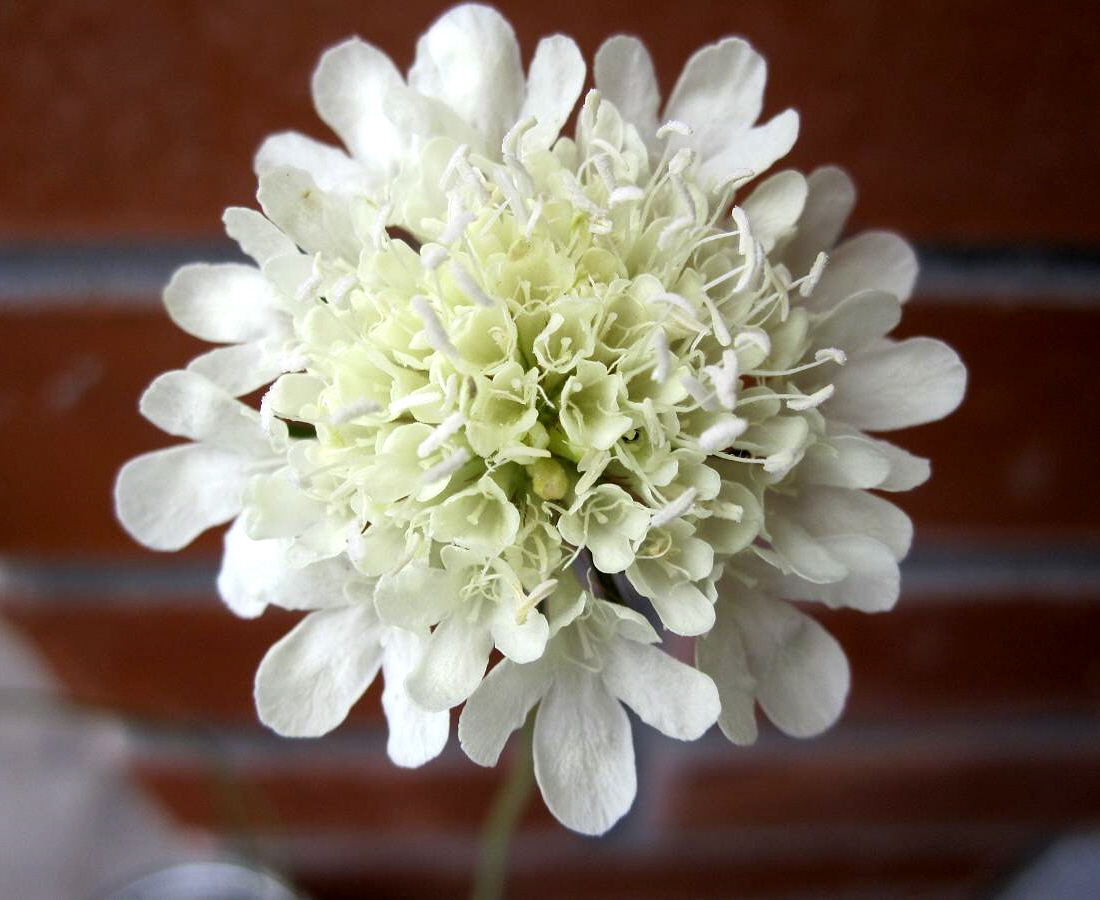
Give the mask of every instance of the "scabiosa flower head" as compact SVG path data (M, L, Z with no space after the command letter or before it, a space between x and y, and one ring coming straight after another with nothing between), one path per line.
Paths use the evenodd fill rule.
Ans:
M838 717L849 684L844 652L792 599L877 611L894 605L911 528L905 514L873 491L907 490L928 478L928 463L864 432L901 428L947 415L962 398L966 372L951 349L931 339L890 340L916 275L913 251L893 234L867 233L835 246L855 194L840 169L765 174L794 144L799 120L792 110L758 125L765 75L763 59L739 38L707 46L691 58L662 112L650 56L635 38L612 37L595 56L594 88L581 97L587 70L574 43L561 35L540 41L525 77L511 27L491 8L464 5L444 15L422 38L406 79L378 49L354 39L326 52L313 78L314 104L345 150L290 133L270 137L256 156L261 212L228 209L225 226L256 265L187 266L166 289L168 311L183 328L223 346L158 379L142 400L142 412L165 430L194 442L136 459L119 474L118 515L139 541L174 550L208 527L231 519L218 589L235 613L257 616L267 603L311 611L262 661L255 684L260 718L283 735L318 735L338 725L381 667L393 760L418 766L443 749L450 709L465 702L458 737L474 761L494 765L508 736L536 706L535 771L549 809L570 828L599 834L627 812L636 790L627 704L645 722L678 739L695 739L716 722L734 743L755 740L757 702L779 728L798 737L818 733ZM695 667L671 658L644 612L669 632L696 639ZM269 384L256 410L234 398ZM580 99L574 135L559 133ZM628 583L646 608L623 605Z

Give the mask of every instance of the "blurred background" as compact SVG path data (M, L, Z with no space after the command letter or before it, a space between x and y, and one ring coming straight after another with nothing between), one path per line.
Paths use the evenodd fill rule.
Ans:
M846 718L824 738L802 743L766 730L754 749L733 749L717 734L685 747L637 727L640 793L632 814L605 840L586 840L563 831L535 800L514 848L510 896L529 898L1038 898L1098 896L1100 805L1100 417L1096 382L1100 349L1100 47L1096 0L1069 0L1044 6L975 0L899 3L870 0L638 3L560 0L553 3L501 3L529 57L539 36L559 31L575 36L589 61L604 36L628 30L650 45L666 95L693 49L728 33L746 36L771 63L765 116L792 105L802 112L802 136L787 163L804 170L832 161L848 168L861 192L852 228L894 228L917 243L924 270L900 333L941 336L957 348L972 372L968 400L949 420L898 435L899 443L934 460L933 481L900 500L918 526L900 605L890 615L821 614L851 656L854 683ZM290 613L241 622L220 606L212 588L221 536L208 534L185 553L160 557L134 545L115 523L109 499L115 471L129 457L169 442L135 413L140 391L159 372L182 365L202 348L167 321L158 294L175 265L235 257L219 226L225 205L253 205L252 153L267 133L292 128L330 139L310 108L309 75L323 48L356 32L408 67L416 38L447 5L433 2L0 0L0 487L0 897L95 898L167 863L231 857L272 868L316 899L462 897L498 773L473 766L452 743L439 761L413 773L388 763L376 690L337 734L313 743L278 740L255 722L251 677L265 650L293 624Z

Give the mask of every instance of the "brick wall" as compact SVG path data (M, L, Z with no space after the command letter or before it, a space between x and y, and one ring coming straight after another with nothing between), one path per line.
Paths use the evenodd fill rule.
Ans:
M856 0L656 4L644 9L598 0L501 4L529 53L540 34L573 33L589 59L604 35L628 28L648 41L666 90L693 48L722 34L743 33L770 59L768 109L800 108L804 134L789 163L804 168L835 160L851 170L861 193L854 226L894 227L918 241L926 266L903 330L944 337L971 367L969 399L951 419L898 436L904 446L934 459L933 481L901 500L916 521L917 541L899 610L883 617L838 612L822 617L851 654L854 690L844 722L825 738L804 744L768 732L753 750L734 750L715 735L686 748L637 729L641 790L636 811L600 843L565 834L536 803L517 842L512 884L514 897L972 897L988 889L1054 836L1100 823L1100 469L1097 465L1096 347L1100 344L1100 120L1096 115L1100 67L1089 2L1064 2L1043 10L983 1L901 4ZM279 741L254 723L250 678L265 649L294 621L287 613L241 622L219 607L212 590L217 534L170 558L141 551L114 524L108 493L122 461L166 441L134 411L139 393L155 374L186 362L200 346L168 324L156 296L176 261L227 256L219 212L253 197L250 155L266 133L292 127L325 137L308 104L308 76L322 48L356 31L408 64L415 38L444 7L437 3L98 2L58 1L0 7L0 113L0 335L0 378L2 614L36 644L75 699L132 721L133 775L182 826L210 833L287 871L320 897L436 897L462 894L496 774L472 766L454 747L425 771L403 773L385 761L377 693L370 693L342 732L314 743Z

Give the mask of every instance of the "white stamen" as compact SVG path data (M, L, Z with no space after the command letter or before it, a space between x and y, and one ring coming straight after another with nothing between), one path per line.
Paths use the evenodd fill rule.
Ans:
M457 399L459 387L459 380L457 374L453 373L449 375L445 384L444 408L449 409L454 407Z
M421 485L428 485L448 477L464 465L470 458L470 452L464 448L460 449L439 463L426 470L421 477Z
M702 331L704 327L697 317L695 307L685 298L681 295L669 292L664 292L653 297L654 302L664 302L681 310L687 317L690 325Z
M421 295L415 295L410 301L411 306L424 323L424 334L430 345L436 350L452 360L458 360L459 354L427 298Z
M313 273L300 284L296 292L296 299L300 302L304 301L310 297L322 283L322 275L315 269Z
M693 224L697 217L697 211L695 203L687 184L681 176L677 174L673 174L671 179L687 212L687 216Z
M467 227L476 220L476 216L461 206L456 204L456 208L450 216L446 227L437 239L439 244L446 246L450 246L462 237Z
M662 384L666 382L671 368L671 360L668 337L663 328L658 327L654 330L653 339L657 360L651 376L653 380Z
M497 168L493 173L493 178L503 194L508 205L517 219L525 219L527 212L523 199L511 174L505 168Z
M766 472L773 473L781 473L785 474L792 466L794 461L793 453L789 448L785 448L767 457L763 463L763 467Z
M593 162L599 175L604 182L609 194L615 191L616 184L612 167L610 163L610 158L606 155L598 155L593 158Z
M528 170L519 158L510 154L505 154L504 160L512 174L517 188L524 197L533 197L537 192L534 182Z
M455 261L450 265L450 270L459 288L467 298L484 307L493 307L495 303L481 288L470 274L462 265Z
M537 119L533 116L529 116L515 123L505 136L502 142L502 154L506 156L516 156L519 144L525 133L537 124Z
M452 178L456 171L460 169L461 163L465 161L465 157L469 148L467 144L463 144L458 146L452 154L442 173L439 184L440 190L446 192L450 186Z
M809 297L817 285L823 273L828 262L828 255L823 251L818 254L815 260L810 271L802 281L799 287L799 292L802 297Z
M795 398L787 400L787 407L792 410L797 411L802 411L817 407L831 397L835 390L834 384L829 384L813 393L802 398Z
M706 411L717 411L719 408L715 400L715 395L711 392L698 380L691 376L686 375L682 375L680 381L683 386L699 406L701 408Z
M715 193L721 193L727 190L735 190L755 177L757 173L753 170L746 168L742 168L733 171L719 179L715 184L713 189Z
M460 412L454 412L446 418L424 439L418 447L417 453L419 458L423 459L442 446L445 441L459 431L466 423L465 416Z
M666 249L671 240L679 234L684 229L694 224L694 220L686 216L682 216L675 219L666 226L662 231L658 239L658 248L662 250Z
M344 276L335 283L328 297L329 302L335 306L341 307L347 295L358 282L357 275L350 273Z
M753 239L750 243L750 250L743 267L741 276L734 286L734 292L739 293L746 289L757 273L764 258L763 246Z
M525 231L525 238L530 240L535 226L541 216L544 206L544 199L540 196L536 201L526 224Z
M388 234L386 230L387 223L393 211L393 206L392 202L387 202L376 210L374 221L373 221L370 234L372 244L376 250L380 250L388 238Z
M769 335L761 329L755 328L748 328L738 333L734 339L734 349L740 352L753 345L766 357L771 353L771 343Z
M721 366L708 366L706 370L714 385L717 396L722 405L731 410L736 407L739 369L737 357L733 350L728 349L723 352L723 361Z
M699 437L699 446L707 452L716 452L727 448L739 437L743 434L748 427L748 421L739 417L734 417L707 428Z
M675 120L669 120L657 129L656 136L658 140L664 140L669 134L674 133L686 137L691 136L693 132L692 128L687 124L681 121Z
M848 359L845 352L838 348L825 348L815 352L815 360L818 362L833 362L839 365L844 365Z
M410 409L442 401L442 395L434 389L427 388L409 394L391 403L388 409L391 415L396 416Z
M680 517L690 510L694 503L697 496L697 489L689 487L673 501L652 515L650 522L650 528L660 527Z
M344 424L365 415L375 414L381 412L382 408L379 404L369 399L365 398L346 405L340 408L330 415L329 424L336 426Z
M739 236L739 253L743 256L748 256L751 250L752 245L751 230L747 216L740 206L733 206L731 213L732 218L737 227L737 232Z
M608 203L611 208L623 203L640 201L645 199L645 193L643 189L634 185L626 185L615 188L610 194Z
M671 175L678 176L689 167L694 159L695 155L694 151L689 148L684 147L679 150L668 163L668 170Z
M547 597L551 595L558 585L558 579L547 579L534 587L527 598L527 603L533 607Z
M563 174L564 185L574 206L583 210L593 216L604 216L605 212L585 194L574 176L566 170Z
M439 267L448 257L451 254L447 247L436 243L431 243L422 247L421 252L421 259L426 269L433 271Z
M611 233L614 227L611 219L603 216L595 217L590 220L589 231L593 234L603 235Z
M723 316L717 307L707 294L703 293L701 297L711 317L712 329L717 340L724 347L728 347L732 342L732 337Z

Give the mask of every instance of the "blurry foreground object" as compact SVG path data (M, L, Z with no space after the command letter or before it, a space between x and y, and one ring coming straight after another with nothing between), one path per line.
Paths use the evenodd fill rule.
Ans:
M756 740L755 704L786 734L811 737L837 720L848 692L848 664L837 642L789 599L876 612L893 607L912 530L906 514L871 491L905 491L928 479L929 463L870 435L943 418L963 399L966 371L952 349L932 338L888 339L917 276L914 253L898 236L873 231L836 244L855 199L851 181L837 168L764 175L795 143L799 118L791 109L759 125L766 66L745 41L728 38L693 55L662 112L650 55L635 38L613 37L599 50L573 138L559 134L581 96L587 72L575 43L560 35L541 40L525 78L511 26L487 7L458 6L422 36L407 80L378 49L354 39L327 51L313 76L314 104L345 150L290 132L269 137L256 156L261 210L227 209L226 229L257 265L192 265L178 271L164 294L169 313L184 330L222 346L155 380L140 402L147 419L190 442L135 458L118 475L117 514L134 537L153 549L178 550L207 528L230 521L218 589L234 613L256 617L269 603L309 614L267 653L255 680L260 718L284 736L319 736L338 726L381 669L392 760L415 767L438 755L448 739L450 709L464 703L458 740L474 762L495 766L507 740L537 706L532 742L535 776L549 810L570 829L599 835L628 811L637 789L628 707L667 736L695 740L714 723L737 745ZM647 601L664 630L696 640L694 667L665 654L650 619L624 602L626 582ZM257 410L236 399L269 385Z

